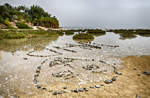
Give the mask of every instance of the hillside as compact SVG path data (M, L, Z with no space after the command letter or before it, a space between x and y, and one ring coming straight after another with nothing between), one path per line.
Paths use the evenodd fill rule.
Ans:
M28 8L24 6L22 6L14 7L7 3L3 5L0 5L0 28L10 29L13 28L26 29L30 29L34 26L40 26L48 28L57 28L59 27L59 23L58 19L54 16L50 16L52 15L44 11L44 9L39 6L35 5L34 5L29 8Z

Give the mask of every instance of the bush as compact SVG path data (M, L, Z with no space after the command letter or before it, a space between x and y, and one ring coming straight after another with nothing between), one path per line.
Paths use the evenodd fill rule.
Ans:
M80 33L73 36L73 38L74 40L79 39L94 39L93 35L85 33Z
M30 27L26 24L23 22L17 22L16 25L19 29L31 29L31 27Z
M73 35L74 33L74 31L70 30L66 30L65 33L67 35Z
M4 20L4 24L9 27L11 26L11 24L8 18Z
M26 34L20 32L18 33L6 32L5 32L2 37L5 39L19 39L27 37L26 36Z

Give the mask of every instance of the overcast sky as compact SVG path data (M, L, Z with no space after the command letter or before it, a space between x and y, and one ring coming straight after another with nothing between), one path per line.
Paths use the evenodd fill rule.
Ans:
M150 0L0 0L0 4L9 3L12 5L16 6L20 5L24 5L28 7L34 4L35 5L40 5L45 10L53 15L55 15L60 21L60 26L67 27L75 27L98 28L96 27L103 28L150 28Z

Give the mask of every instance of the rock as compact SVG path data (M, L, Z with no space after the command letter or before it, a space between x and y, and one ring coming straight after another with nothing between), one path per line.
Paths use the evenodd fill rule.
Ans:
M113 82L112 80L105 80L104 82L107 84L109 84Z
M41 66L38 66L37 69L40 70L41 70Z
M85 89L81 88L77 91L82 92L84 92L84 90Z
M39 85L35 85L36 88L39 89L42 87Z
M148 71L144 71L143 74L146 75L150 75L150 72Z
M116 74L121 75L123 74L120 72L116 72Z
M80 92L76 89L75 90L71 90L71 91L76 93Z
M107 62L101 60L98 62L105 63Z
M58 93L57 92L53 92L53 95L57 95Z
M140 76L140 74L137 74L137 76Z
M95 86L91 86L89 87L93 89L94 87Z
M36 69L36 73L40 73L40 70L38 69Z
M37 84L38 81L35 79L33 81L34 84Z
M36 78L40 75L38 74L36 74L35 73L34 78Z
M88 88L84 88L83 87L84 91L88 91Z
M116 78L115 75L112 79L112 81L116 81Z
M95 85L96 88L100 88L100 85Z
M28 58L23 58L24 60L28 60Z
M138 70L135 68L133 68L133 70Z
M42 90L47 90L47 88L43 87Z
M67 87L63 87L63 89L67 89Z

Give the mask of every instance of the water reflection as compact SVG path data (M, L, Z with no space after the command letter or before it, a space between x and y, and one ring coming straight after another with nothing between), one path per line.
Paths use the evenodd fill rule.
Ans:
M0 50L6 51L9 52L14 52L20 50L26 51L30 49L34 49L35 51L42 50L46 47L45 46L49 45L52 41L56 41L58 38L58 36L54 37L42 37L27 39L13 39L9 40L5 39L0 41Z

